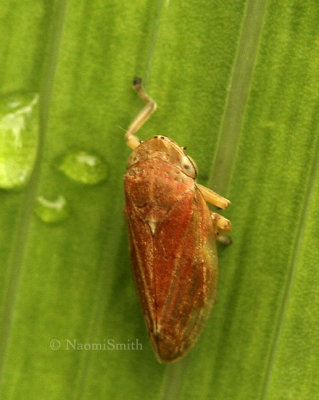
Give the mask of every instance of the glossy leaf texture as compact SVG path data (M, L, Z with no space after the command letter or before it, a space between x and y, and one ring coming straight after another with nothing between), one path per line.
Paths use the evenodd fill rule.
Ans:
M0 230L0 398L7 399L56 399L194 399L241 400L318 399L319 254L318 239L318 191L319 145L318 141L319 9L317 2L261 0L217 1L134 0L130 2L107 1L27 0L18 2L10 0L0 4L0 65L1 103L14 94L39 94L38 127L24 131L16 154L10 147L1 150L0 167L19 154L20 165L28 171L29 180L19 187L12 176L6 176L7 187L1 187ZM217 303L202 337L185 359L169 366L158 364L151 350L130 271L127 233L122 212L124 202L123 183L126 161L130 153L124 142L124 131L143 104L130 86L135 75L144 77L149 92L158 104L158 110L140 133L142 140L157 133L169 136L187 148L199 167L199 181L231 199L233 206L223 214L233 222L233 246L220 249L220 278ZM5 135L14 134L14 129L5 129ZM121 343L126 345L116 351L115 346ZM6 111L5 106L0 112L2 118Z

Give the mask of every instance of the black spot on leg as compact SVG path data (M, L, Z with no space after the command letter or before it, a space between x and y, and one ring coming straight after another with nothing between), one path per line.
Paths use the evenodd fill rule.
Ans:
M139 77L134 77L133 82L134 87L136 85L141 85L142 83L142 79Z

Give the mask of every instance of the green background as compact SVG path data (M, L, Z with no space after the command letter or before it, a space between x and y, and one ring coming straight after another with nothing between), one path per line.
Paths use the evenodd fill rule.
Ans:
M114 0L8 0L0 4L0 74L1 94L17 91L40 92L40 107L38 156L29 184L21 191L0 191L0 317L0 398L5 399L180 399L256 400L319 399L319 314L318 183L319 153L318 130L319 106L319 5L317 1L285 0L201 0L197 1L155 0L118 1ZM158 102L158 110L139 134L144 139L157 133L165 134L186 147L199 166L199 181L231 199L233 206L223 214L233 222L233 246L220 249L220 280L217 303L209 323L198 343L185 359L169 366L158 364L151 349L130 272L127 234L123 217L123 176L130 151L124 140L124 131L141 107L141 101L130 87L134 75L143 76L150 95ZM73 182L54 168L55 160L75 148L98 154L108 165L108 181L92 186ZM33 212L37 195L56 199L60 194L66 198L71 208L70 218L57 224L43 223ZM121 344L137 338L143 344L143 351L92 351L65 349L66 338L80 343L101 343L109 338ZM49 347L52 339L58 339L63 345L56 352Z

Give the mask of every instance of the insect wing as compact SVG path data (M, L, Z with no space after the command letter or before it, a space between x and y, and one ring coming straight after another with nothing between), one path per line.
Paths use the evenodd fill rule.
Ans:
M216 226L210 215L208 207L200 192L194 183L194 190L187 192L169 208L164 218L152 203L152 221L146 218L148 204L144 204L144 212L136 204L130 190L126 190L126 211L130 237L131 257L133 273L152 344L159 360L167 362L174 361L184 355L197 340L206 322L215 299L218 275L217 264L216 237Z

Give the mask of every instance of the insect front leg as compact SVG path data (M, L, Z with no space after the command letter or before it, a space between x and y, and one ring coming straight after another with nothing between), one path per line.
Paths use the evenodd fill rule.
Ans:
M146 104L146 105L139 113L130 125L126 133L125 134L125 138L128 145L132 150L139 146L140 142L139 138L135 134L142 126L156 109L157 107L156 103L147 95L142 86L142 82L141 78L136 77L133 81L133 86L139 95Z
M215 192L208 188L199 184L197 184L197 185L203 196L205 200L209 203L214 205L219 208L224 209L228 208L231 203L229 200L221 196Z

